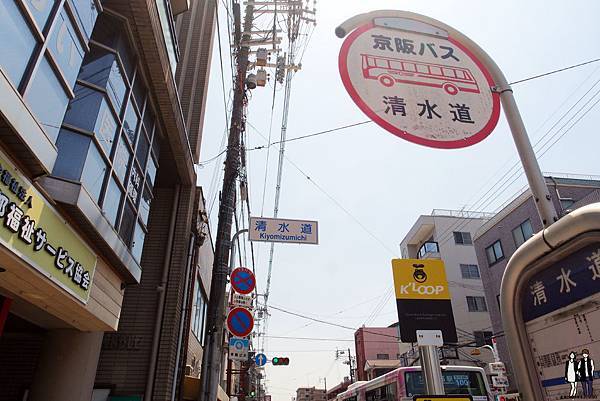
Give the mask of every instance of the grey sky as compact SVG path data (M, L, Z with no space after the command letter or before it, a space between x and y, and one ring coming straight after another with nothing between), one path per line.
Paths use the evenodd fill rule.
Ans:
M477 145L459 150L437 150L402 141L373 123L287 144L286 154L304 172L376 236L376 240L290 164L285 163L280 212L280 217L318 219L320 226L320 246L276 245L270 304L352 327L362 326L392 283L390 259L399 255L399 242L419 215L430 213L433 208L457 209L473 203L512 166L517 157L503 114L494 133ZM382 9L403 9L420 13L441 20L468 35L492 56L510 81L600 57L598 16L600 12L600 2L591 0L555 1L382 1L326 1L317 2L318 24L302 63L304 68L294 77L288 128L288 138L367 120L347 94L339 78L337 58L342 41L334 35L334 28L345 19L359 13ZM268 367L268 387L274 401L288 401L298 386L322 386L318 378L326 376L328 387L335 385L348 373L347 366L333 360L335 349L354 348L353 342L271 339L266 342L268 356L290 356L290 367ZM600 77L599 63L514 86L515 95L533 143L547 131ZM539 160L543 171L598 174L598 108L594 108ZM215 43L201 159L206 160L218 154L225 128L218 49ZM313 323L272 310L268 334L275 336L314 337L353 340L353 331ZM257 150L248 153L250 198L253 215L260 215L267 150ZM267 87L253 90L247 120L266 137L269 131L271 88ZM278 146L271 149L264 216L272 216ZM200 182L210 205L215 193L211 181L215 169L222 169L222 158L200 170ZM259 291L264 291L268 262L268 245L257 245L256 265ZM370 325L389 325L396 320L395 304L391 298ZM496 197L484 210L493 211L526 183L522 177ZM227 91L231 82L225 22L221 25ZM278 140L280 132L282 95L281 90L273 122L272 141ZM267 142L252 127L248 127L248 148L263 145ZM212 215L213 233L216 226L216 203Z

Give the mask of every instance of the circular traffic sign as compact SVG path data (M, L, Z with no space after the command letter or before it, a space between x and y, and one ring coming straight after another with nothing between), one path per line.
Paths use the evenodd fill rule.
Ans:
M239 337L245 337L251 333L254 325L254 321L251 312L244 308L237 307L230 310L227 319L227 328L234 336Z
M500 109L500 95L490 89L495 86L491 75L480 60L455 38L448 36L435 36L413 31L394 29L370 22L354 30L344 41L339 56L339 69L344 86L357 106L373 121L396 136L421 145L438 148L460 148L472 145L482 140L492 132L498 122Z
M244 267L240 267L233 270L231 274L231 284L233 289L237 292L241 294L246 295L250 293L254 290L255 286L255 277L252 271Z
M267 363L267 359L266 355L262 353L259 353L255 355L255 365L259 367L263 366Z

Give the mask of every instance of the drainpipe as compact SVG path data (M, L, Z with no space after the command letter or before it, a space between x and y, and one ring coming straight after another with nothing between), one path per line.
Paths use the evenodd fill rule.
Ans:
M179 368L182 344L184 328L186 320L186 314L190 289L190 277L192 268L193 258L195 251L195 235L191 234L190 238L186 268L185 277L184 294L181 317L179 327L176 360L174 372L174 378L171 393L171 401L175 401L176 389L180 370Z
M162 326L167 284L173 244L173 240L180 193L180 184L175 185L175 196L172 208L169 229L167 244L163 265L163 269L161 281L157 289L159 294L158 305L156 313L151 354L144 396L144 401L152 401L152 395L154 384L156 369L161 328Z

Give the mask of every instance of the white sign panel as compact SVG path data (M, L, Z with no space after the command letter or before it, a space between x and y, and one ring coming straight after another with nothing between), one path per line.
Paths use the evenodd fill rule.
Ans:
M417 344L420 346L436 346L440 347L443 346L443 338L441 330L416 330L417 338Z
M492 376L492 383L493 387L507 388L509 385L508 378L505 376Z
M242 307L248 309L253 309L253 300L252 296L239 294L234 292L233 295L232 302L232 306L235 307Z
M498 375L502 375L506 374L506 369L504 363L500 362L491 362L493 363L489 363L489 373L491 374Z
M395 135L415 143L436 148L461 148L477 143L490 134L498 121L500 109L499 95L491 90L494 85L491 76L479 60L458 41L450 37L435 36L389 28L369 23L354 30L343 43L339 57L339 69L344 86L358 107L372 120Z
M250 217L249 237L251 241L290 243L311 244L318 244L318 222L305 220L281 219L258 217Z
M249 340L243 338L233 337L229 339L229 359L236 361L248 361Z

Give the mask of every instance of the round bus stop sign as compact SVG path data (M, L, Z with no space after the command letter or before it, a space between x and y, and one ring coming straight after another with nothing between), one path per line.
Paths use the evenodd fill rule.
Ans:
M481 62L455 38L397 29L393 29L371 22L356 29L348 35L343 44L339 56L339 69L344 86L358 107L372 120L395 135L415 143L436 148L461 148L475 144L489 135L497 124L500 110L500 95L491 91L494 84L490 74Z

